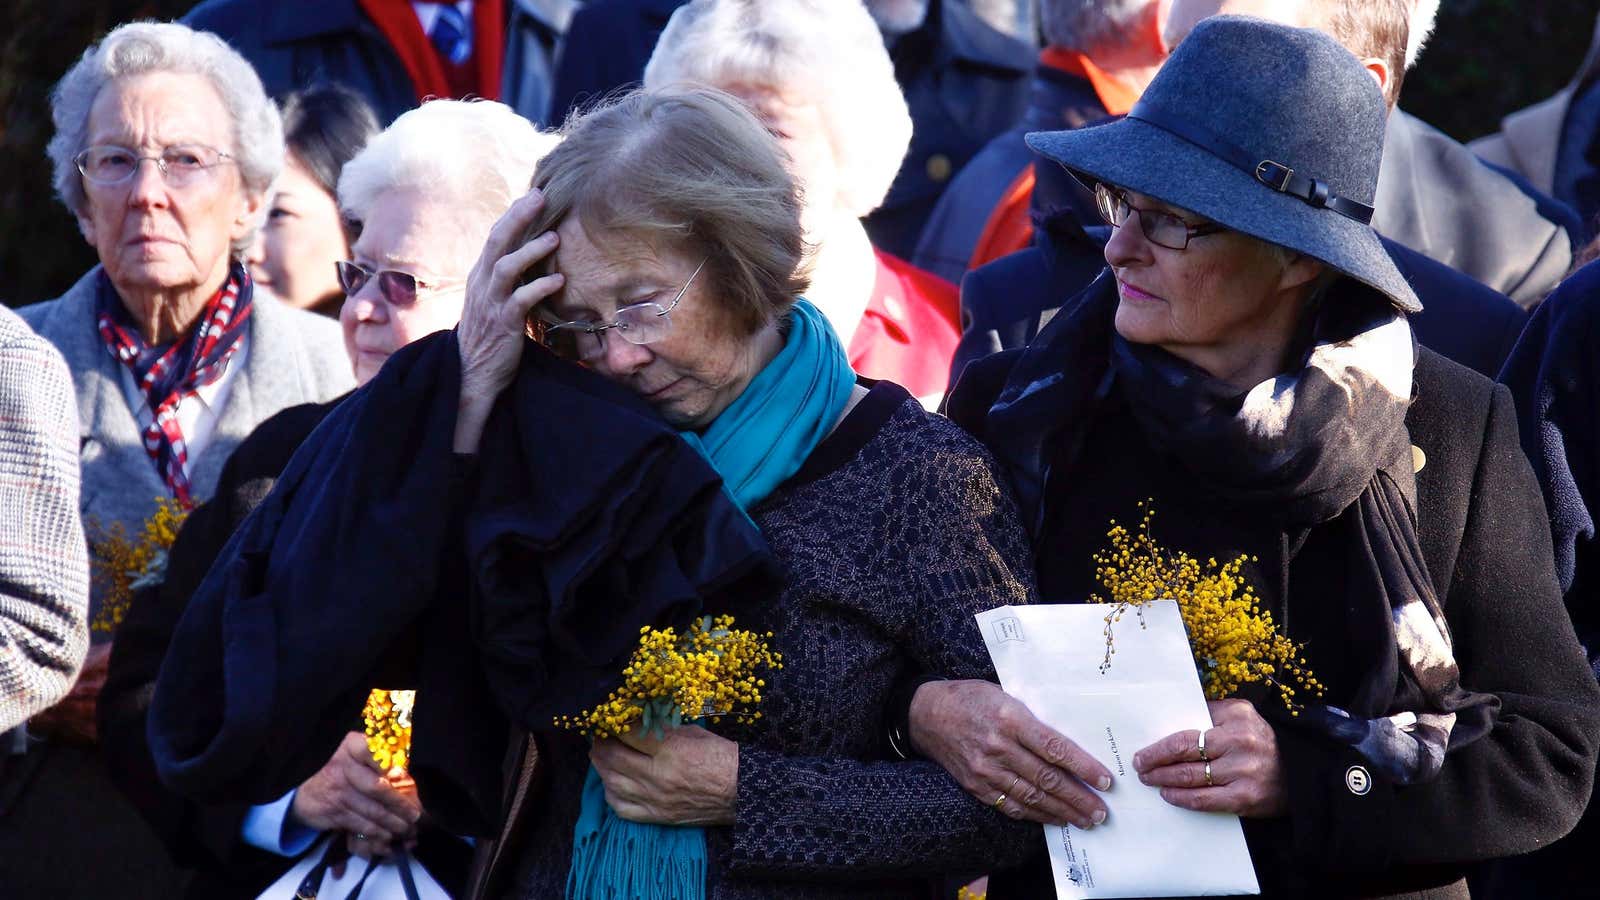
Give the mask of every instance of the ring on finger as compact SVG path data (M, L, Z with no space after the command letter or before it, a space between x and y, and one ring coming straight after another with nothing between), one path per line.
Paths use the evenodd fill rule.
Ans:
M1200 762L1209 762L1206 747L1205 730L1198 731L1197 746L1197 750Z
M1216 786L1213 777L1211 762L1207 761L1204 765L1204 779L1207 787L1211 787Z
M1004 805L1007 799L1007 793L1001 792L992 806L997 810L1001 809Z
M363 841L367 841L368 837L362 833L356 833L354 836L356 840Z

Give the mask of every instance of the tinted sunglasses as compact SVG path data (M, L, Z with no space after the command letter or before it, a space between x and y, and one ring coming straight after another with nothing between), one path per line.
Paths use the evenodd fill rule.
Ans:
M379 293L390 306L403 309L414 304L422 292L435 292L464 283L460 280L425 282L408 273L395 270L372 271L352 261L343 260L335 262L337 277L347 297L353 297L361 291L369 281L376 277Z

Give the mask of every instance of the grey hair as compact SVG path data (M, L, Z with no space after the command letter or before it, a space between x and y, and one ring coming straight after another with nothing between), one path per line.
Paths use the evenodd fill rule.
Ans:
M839 173L838 206L858 217L867 215L882 203L901 166L911 138L912 121L879 29L861 0L694 0L677 9L659 40L644 73L644 87L653 91L674 83L693 82L724 88L739 84L816 91L814 97L829 131Z
M514 201L529 191L537 162L559 142L558 135L542 132L508 106L494 101L433 100L405 113L367 143L343 168L337 183L338 203L343 217L361 222L381 194L411 190L422 192L456 210L462 246L481 247L492 225Z
M85 51L81 59L57 82L50 99L55 133L47 147L57 195L74 215L82 214L86 198L74 157L87 147L90 112L99 93L115 79L158 72L194 74L206 77L220 96L231 123L233 146L225 149L236 160L244 189L251 195L266 197L284 165L283 132L279 114L250 63L217 36L175 23L136 22L120 26ZM235 256L249 248L267 210L264 202L260 216L248 234L232 242Z
M1129 31L1155 0L1041 0L1039 9L1041 30L1048 45L1072 50L1087 51L1125 43Z

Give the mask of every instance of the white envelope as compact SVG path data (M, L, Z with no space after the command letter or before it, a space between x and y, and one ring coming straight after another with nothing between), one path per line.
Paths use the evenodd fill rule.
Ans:
M1132 765L1135 752L1174 732L1212 727L1177 604L1171 600L1144 604L1143 628L1137 610L1129 609L1115 627L1113 664L1103 674L1100 669L1105 654L1104 620L1111 607L1097 604L1061 604L999 607L976 616L1004 690L1024 703L1039 719L1069 737L1113 772L1113 788L1102 796L1110 812L1106 822L1090 830L1044 825L1059 900L1252 894L1260 891L1237 815L1195 812L1168 805L1154 788L1140 783Z

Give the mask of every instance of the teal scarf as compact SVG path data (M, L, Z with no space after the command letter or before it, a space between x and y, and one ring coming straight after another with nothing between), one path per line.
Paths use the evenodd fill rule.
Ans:
M856 380L841 342L821 312L802 298L793 306L785 347L702 434L683 432L683 438L700 451L723 478L725 489L746 513L797 471L838 420L848 402ZM605 802L603 783L592 766L586 776L574 838L573 860L567 887L567 900L704 900L707 853L703 828L692 826L664 826L629 822L618 817Z

